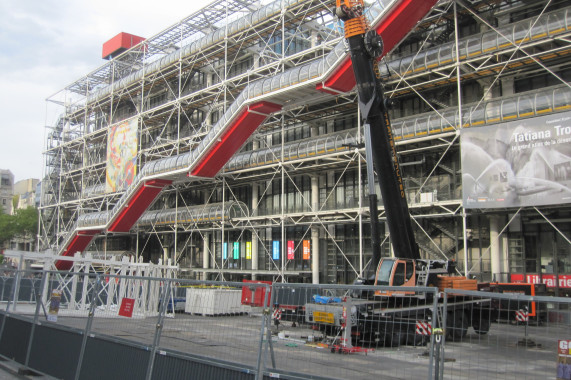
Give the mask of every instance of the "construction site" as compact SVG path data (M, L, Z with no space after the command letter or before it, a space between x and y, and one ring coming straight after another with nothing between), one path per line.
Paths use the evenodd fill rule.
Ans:
M48 109L58 116L48 122L40 211L39 250L67 257L85 255L105 262L127 258L133 262L176 265L178 278L223 281L259 280L321 284L348 284L368 273L371 260L371 232L364 132L347 44L332 0L216 0L155 35L139 37L123 33L103 46L104 63L46 99ZM543 282L557 296L571 291L571 7L567 1L481 0L423 1L425 9L410 1L378 0L367 2L367 20L381 34L385 49L378 65L387 98L392 103L389 113L416 241L423 259L454 260L463 275L485 281ZM383 257L391 256L393 240L384 224L383 198L378 193ZM72 262L55 260L56 269L71 269ZM406 18L414 22L410 29L399 26ZM409 13L425 12L418 23Z

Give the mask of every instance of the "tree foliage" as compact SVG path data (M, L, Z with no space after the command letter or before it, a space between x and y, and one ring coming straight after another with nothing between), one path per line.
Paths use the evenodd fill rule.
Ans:
M32 206L25 209L17 209L14 215L10 215L0 212L0 245L2 245L16 236L35 235L37 231L38 219L38 210Z

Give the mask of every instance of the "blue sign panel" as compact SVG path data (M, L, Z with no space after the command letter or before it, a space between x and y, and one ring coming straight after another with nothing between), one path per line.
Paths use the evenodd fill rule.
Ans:
M279 260L280 256L280 242L278 241L273 241L272 258L275 260Z

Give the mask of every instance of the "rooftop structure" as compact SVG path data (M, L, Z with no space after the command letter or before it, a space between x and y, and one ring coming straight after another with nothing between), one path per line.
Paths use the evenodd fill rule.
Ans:
M144 41L145 38L137 36L127 33L121 32L103 44L102 54L102 58L107 59L111 59L121 54Z

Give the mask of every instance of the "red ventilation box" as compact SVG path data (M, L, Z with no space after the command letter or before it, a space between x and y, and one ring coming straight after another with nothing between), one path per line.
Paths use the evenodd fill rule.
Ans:
M134 46L145 40L145 38L137 36L127 33L121 32L111 39L103 44L102 55L102 59L111 59L115 57Z

